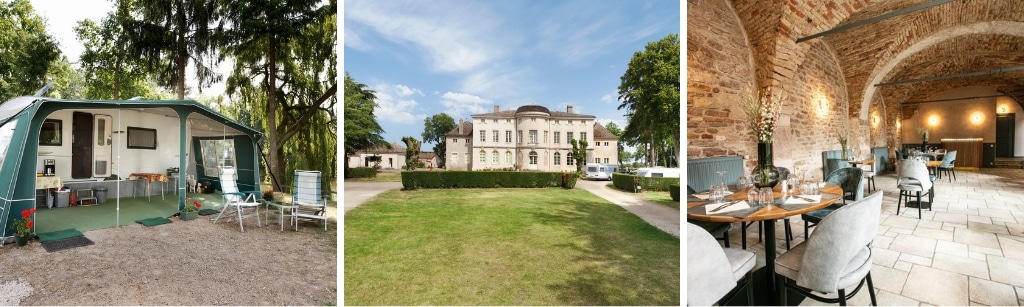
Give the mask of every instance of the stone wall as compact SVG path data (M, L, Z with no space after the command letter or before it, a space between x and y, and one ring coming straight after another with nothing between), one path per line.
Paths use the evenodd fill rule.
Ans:
M837 138L837 132L842 131L849 136L848 146L854 149L859 146L858 141L862 134L859 121L849 116L850 108L846 87L839 65L833 53L821 41L813 44L806 54L803 62L797 69L793 79L788 82L789 101L783 113L789 116L789 126L780 126L776 134L792 136L777 142L775 151L779 153L775 158L777 165L791 167L791 171L800 175L806 174L807 179L821 179L821 151L836 150L841 148Z

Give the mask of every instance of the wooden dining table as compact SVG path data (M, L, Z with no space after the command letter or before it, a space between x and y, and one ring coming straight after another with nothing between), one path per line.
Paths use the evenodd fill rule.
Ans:
M687 206L687 219L711 222L721 222L728 223L765 221L765 267L767 278L766 283L757 296L759 298L765 299L765 304L755 304L759 305L785 305L785 302L778 302L774 263L776 256L775 220L818 210L826 207L842 199L843 192L841 187L827 182L820 190L821 198L817 203L789 205L785 203L791 196L781 194L781 184L773 188L773 201L771 205L719 214L708 214L705 206L712 206L717 207L722 204L715 204L702 200L696 199L692 196L688 197ZM750 188L743 188L726 197L726 201L745 201Z

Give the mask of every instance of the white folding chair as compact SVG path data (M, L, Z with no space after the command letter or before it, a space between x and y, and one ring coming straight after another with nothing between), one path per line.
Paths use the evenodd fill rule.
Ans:
M240 192L237 187L237 183L235 177L236 170L232 167L225 167L221 169L220 182L224 204L220 213L212 220L215 224L222 216L226 212L231 208L235 208L241 231L244 232L243 220L250 217L255 217L257 222L257 227L262 227L259 217L259 203L256 197L257 192ZM252 209L250 213L246 214L242 213L244 209Z
M292 203L294 207L291 217L297 232L298 230L298 219L320 220L324 220L324 229L327 230L327 216L326 211L327 197L322 194L321 189L321 172L317 171L313 171L295 170Z

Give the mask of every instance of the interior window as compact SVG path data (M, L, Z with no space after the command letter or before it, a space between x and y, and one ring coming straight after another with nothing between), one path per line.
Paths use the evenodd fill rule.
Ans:
M233 145L233 141L231 140L217 139L219 140L202 140L201 143L203 158L203 163L204 171L207 176L218 176L220 173L220 168L227 166L236 167L235 157Z

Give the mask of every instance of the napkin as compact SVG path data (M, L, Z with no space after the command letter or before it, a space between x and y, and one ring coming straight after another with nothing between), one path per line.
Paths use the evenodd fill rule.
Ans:
M702 200L706 200L710 198L710 192L700 192L702 193L697 193L690 195L696 197ZM723 195L727 196L732 194L734 193L730 191L726 191Z
M823 188L825 187L827 183L825 182L819 182L818 184L819 188Z
M708 204L704 206L705 210L705 214L721 214L741 210L747 209L751 208L746 201L740 201L727 207L726 207L713 212L709 212L712 210L719 207L726 203L714 203Z
M821 195L797 195L802 198L794 197L789 197L783 204L811 204L820 202L821 198ZM808 201L800 198L810 199L814 201Z

